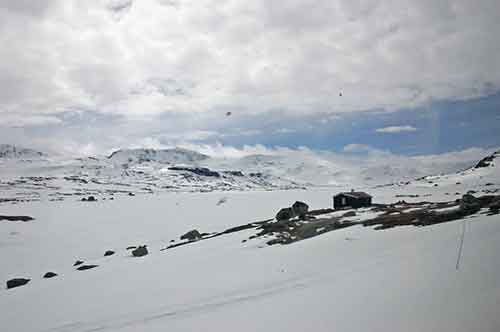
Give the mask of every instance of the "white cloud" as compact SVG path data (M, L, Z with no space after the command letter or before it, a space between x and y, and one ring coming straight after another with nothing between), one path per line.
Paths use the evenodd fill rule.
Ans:
M424 104L438 99L465 99L490 93L500 88L500 37L499 2L494 0L462 1L387 1L309 0L280 2L263 0L247 1L116 0L102 1L55 0L34 1L4 0L0 10L0 44L9 46L0 49L0 116L9 113L23 114L26 118L61 112L75 106L136 118L149 118L163 112L186 112L190 114L209 112L223 104L251 112L260 112L275 108L296 112L344 112L380 108L390 109Z
M349 153L362 153L369 152L373 150L373 148L369 146L364 144L359 144L353 143L345 146L344 145L343 151Z
M417 128L407 125L403 125L405 126L392 126L381 128L376 129L375 131L378 133L396 133L409 132L413 132L417 131Z

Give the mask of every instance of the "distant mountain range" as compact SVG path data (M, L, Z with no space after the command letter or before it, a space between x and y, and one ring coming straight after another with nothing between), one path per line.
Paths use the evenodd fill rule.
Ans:
M20 176L42 176L76 180L80 183L113 184L149 191L161 189L168 190L238 190L261 189L269 190L299 188L311 186L346 186L377 185L415 179L430 175L447 174L473 167L479 168L489 166L500 153L497 152L478 161L453 161L439 163L410 157L387 158L339 157L326 154L296 151L291 153L257 154L236 158L213 157L194 151L177 147L168 149L120 149L105 157L88 157L69 160L51 159L51 155L31 149L4 144L0 146L0 180ZM22 165L18 165L15 161L23 161Z

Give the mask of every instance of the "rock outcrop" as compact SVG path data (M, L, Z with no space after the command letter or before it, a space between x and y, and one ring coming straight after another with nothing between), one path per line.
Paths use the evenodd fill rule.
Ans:
M301 219L305 219L307 212L308 214L309 206L305 203L300 201L296 201L292 206L287 208L283 208L277 213L275 217L278 222L283 221L285 221L291 219L295 217L299 217Z
M471 194L465 194L460 201L460 209L463 211L471 212L475 212L479 210L481 208L481 204L479 200L474 196Z
M142 245L144 246L138 246L136 249L132 250L132 255L135 257L139 257L144 256L148 254L148 251L146 245Z
M82 265L78 267L77 270L82 271L92 269L96 267L98 267L98 265Z
M179 171L187 171L193 173L197 175L211 177L220 177L220 175L218 172L210 170L211 169L200 167L189 167L173 166L175 167L171 167L167 168L170 170Z
M309 207L306 203L300 201L296 201L292 206L292 209L295 215L301 218L304 218L308 211Z
M182 240L187 240L192 241L197 240L201 238L201 235L198 230L194 229L186 233L179 238Z
M22 286L28 283L31 279L21 278L13 278L15 279L8 280L6 283L7 289L9 289L17 287Z
M29 221L34 220L34 218L29 216L12 216L0 215L0 222L1 220L14 221L21 221L25 222Z
M52 278L57 276L59 274L52 272L48 272L44 274L43 277L44 278Z
M497 151L491 155L486 157L479 161L477 165L473 168L480 168L489 167L493 164L492 163L497 156L500 151Z

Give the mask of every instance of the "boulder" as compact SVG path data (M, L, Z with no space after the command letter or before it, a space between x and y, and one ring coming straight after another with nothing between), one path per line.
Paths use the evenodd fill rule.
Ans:
M84 262L80 260L77 260L73 265L73 266L77 266L83 264Z
M82 271L92 269L96 267L98 267L98 265L82 265L78 267L77 270Z
M29 216L12 216L0 215L0 220L15 221L21 221L25 222L29 221L34 220L34 218Z
M500 199L498 199L496 200L489 205L489 210L492 212L496 212L500 211Z
M479 210L481 206L480 202L476 197L471 194L465 194L460 201L460 209L467 212L471 213L475 212Z
M30 281L30 279L22 278L16 278L6 281L7 289L9 289L25 285L26 284Z
M293 209L294 214L300 217L304 217L307 214L309 207L306 203L300 201L296 201L292 206L292 211Z
M110 256L114 254L115 254L115 252L111 250L107 250L104 254L104 256Z
M144 246L139 246L131 252L134 257L139 257L144 256L148 254L148 249L147 251L146 245L142 245Z
M224 173L229 175L242 177L243 176L245 175L240 171L224 171Z
M191 241L196 240L201 238L201 234L195 229L186 233L179 238L182 240L187 240Z
M52 272L48 272L44 274L43 277L44 278L52 278L58 275L57 274L57 273Z
M356 212L354 211L349 211L342 215L342 217L352 217L356 216Z
M295 215L293 208L289 207L287 208L283 208L277 213L275 218L276 218L277 221L281 221L288 220L296 216Z

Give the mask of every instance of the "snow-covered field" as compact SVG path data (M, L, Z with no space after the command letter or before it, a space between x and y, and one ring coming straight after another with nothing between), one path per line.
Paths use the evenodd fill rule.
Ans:
M192 229L209 233L248 223L273 218L278 210L298 200L308 203L311 209L330 208L333 195L340 190L336 187L312 188L307 190L265 191L215 191L207 193L164 192L132 196L116 195L114 201L81 202L75 196L65 200L0 204L0 214L33 216L35 220L28 222L0 221L0 282L22 276L31 280L27 285L11 289L0 289L0 331L305 331L499 331L500 267L497 256L500 251L500 216L477 214L462 220L425 227L398 227L381 231L359 225L333 231L287 245L268 246L263 238L247 239L256 232L252 229L225 235L162 251L174 239L179 244L179 236ZM453 201L469 190L494 191L500 188L498 166L388 186L357 188L373 194L375 203L435 201ZM125 247L142 244L148 245L149 256L133 257ZM72 265L77 259L99 266L88 271L77 271ZM464 221L466 230L460 265L456 268L459 246ZM48 270L59 274L50 280L41 278ZM105 250L116 250L115 256L103 257ZM361 211L357 218L369 218L368 212Z

